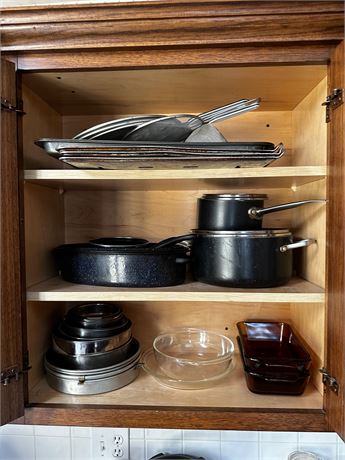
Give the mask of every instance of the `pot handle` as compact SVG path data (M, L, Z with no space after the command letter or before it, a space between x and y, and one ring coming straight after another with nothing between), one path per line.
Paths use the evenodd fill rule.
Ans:
M287 203L274 206L266 208L261 208L253 207L248 210L248 214L251 219L255 219L259 220L266 214L268 214L274 212L295 208L301 206L305 204L316 203L324 203L327 201L323 199L314 199L312 200L306 200Z
M284 252L283 253L289 250L292 250L297 248L306 247L312 244L316 244L318 240L314 239L309 238L311 239L305 239L298 241L297 242L281 246L280 248L280 252Z
M172 246L177 243L184 241L191 241L195 239L195 235L193 234L185 234L187 235L183 235L175 237L171 237L163 240L159 242L154 246L153 250L164 248L162 247L167 247Z

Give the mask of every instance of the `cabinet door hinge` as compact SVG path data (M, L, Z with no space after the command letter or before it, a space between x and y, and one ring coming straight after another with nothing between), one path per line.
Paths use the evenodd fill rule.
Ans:
M321 105L326 106L326 123L330 122L331 118L331 110L333 110L340 106L344 101L344 89L342 88L337 88L333 90L331 94L327 96L326 101Z
M332 376L329 373L326 368L321 368L320 371L322 374L322 381L324 385L330 388L330 390L337 394L338 394L339 389L339 385L337 379Z
M31 368L25 361L26 361L26 357L24 357L24 364L23 369L20 370L18 366L13 366L3 370L1 370L0 381L2 385L6 386L10 384L12 380L14 380L18 381L22 375L28 372ZM28 352L27 354L27 359L28 357Z
M14 106L5 98L1 97L1 110L12 112L15 112L21 115L25 115L25 113L22 109L23 104L21 100L18 104L18 107Z

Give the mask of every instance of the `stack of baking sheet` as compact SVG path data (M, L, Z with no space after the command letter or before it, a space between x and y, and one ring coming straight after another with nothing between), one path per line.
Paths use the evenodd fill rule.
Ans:
M219 168L230 168L266 166L283 155L285 151L283 144L274 145L268 142L210 142L206 143L200 142L191 143L179 142L141 142L98 140L62 139L49 139L45 138L36 141L37 145L45 149L48 154L76 168L89 169L138 169Z

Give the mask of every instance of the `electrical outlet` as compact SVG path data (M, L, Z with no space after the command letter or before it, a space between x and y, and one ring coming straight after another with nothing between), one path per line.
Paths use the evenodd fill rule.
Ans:
M118 458L122 460L129 460L129 429L125 428L92 428L92 460L114 460L114 458Z

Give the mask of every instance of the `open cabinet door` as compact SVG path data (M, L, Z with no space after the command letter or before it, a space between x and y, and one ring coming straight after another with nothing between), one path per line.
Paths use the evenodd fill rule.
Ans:
M327 229L328 236L327 255L328 266L327 293L327 348L326 369L329 377L324 378L326 395L325 402L326 415L329 427L345 439L345 410L344 406L345 378L345 102L341 102L334 94L329 107L329 143L328 222L332 222ZM333 52L329 69L329 95L336 89L342 90L338 93L344 98L345 83L344 78L344 41ZM336 379L335 385L332 378Z
M1 249L0 253L1 261L1 302L0 306L1 312L1 347L0 354L1 376L0 410L1 416L1 424L5 424L24 415L23 351L22 332L21 266L20 255L19 177L19 171L17 145L17 120L18 114L15 109L17 101L16 94L16 78L14 64L8 61L1 60L1 150L0 163L1 173L0 177L1 185L0 206L1 216Z

